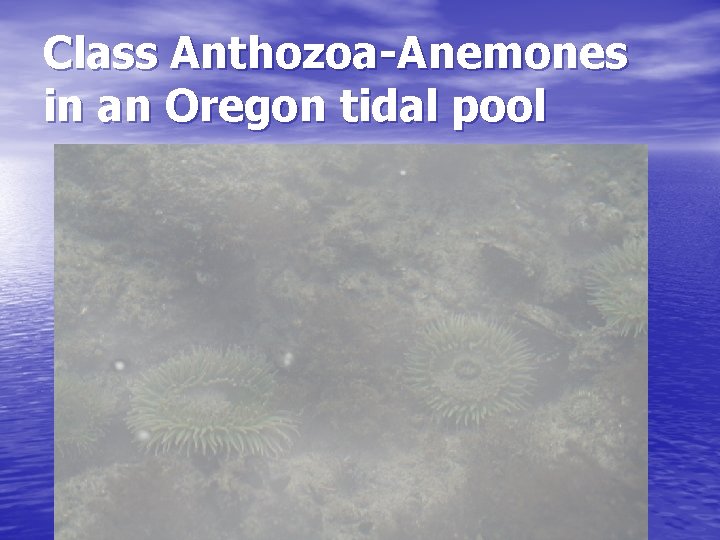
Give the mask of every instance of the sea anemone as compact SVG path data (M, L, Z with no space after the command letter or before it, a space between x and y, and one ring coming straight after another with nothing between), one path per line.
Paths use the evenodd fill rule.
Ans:
M534 384L532 356L522 341L510 330L498 324L475 317L453 316L428 326L407 355L406 380L438 418L458 425L477 426L487 417L500 413L521 410L525 405L525 398Z
M205 455L229 454L271 456L279 456L291 446L293 435L297 434L296 422L290 414L274 410L270 405L275 385L272 369L261 355L238 348L231 348L225 351L204 347L179 355L148 371L133 389L127 423L139 441L149 450L166 453L174 451L187 454L198 453Z
M597 307L606 320L609 327L617 329L622 336L629 335L637 336L647 332L648 310L648 265L647 242L645 238L632 238L624 241L622 246L613 246L602 254L590 272L588 284L592 298L591 303Z
M79 455L89 454L102 438L110 421L111 414L115 406L115 398L104 392L99 386L91 381L67 374L58 374L55 379L54 388L54 447L56 456Z

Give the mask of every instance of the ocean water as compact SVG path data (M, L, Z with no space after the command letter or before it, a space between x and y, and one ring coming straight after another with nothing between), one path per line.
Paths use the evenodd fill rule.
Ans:
M679 539L684 538L720 538L720 198L720 157L716 155L682 154L651 154L649 199L650 207L649 402L649 538Z
M53 178L51 161L40 165L35 160L19 157L0 157L0 538L52 538L53 484L53 386L52 382L53 332Z
M650 177L650 232L649 499L649 538L717 538L720 534L720 341L720 220L720 158L694 154L651 154ZM53 498L52 411L53 295L52 249L53 245L52 164L30 165L31 159L0 158L0 538L51 538Z

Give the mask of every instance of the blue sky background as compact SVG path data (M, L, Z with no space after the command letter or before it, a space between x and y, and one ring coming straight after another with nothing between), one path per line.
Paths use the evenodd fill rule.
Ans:
M324 0L310 4L286 1L215 2L211 8L198 9L198 3L183 0L110 6L94 2L44 3L6 7L0 26L4 43L0 53L3 71L12 75L0 91L1 137L19 143L97 141L265 141L272 139L315 141L356 140L482 142L578 142L648 142L655 147L682 146L713 148L718 147L717 119L720 115L720 10L710 1L634 3L614 1L596 5L556 1L524 5L414 0L408 2ZM395 70L393 61L382 62L378 71L211 71L169 70L168 66L178 35L189 34L198 42L226 41L230 36L245 37L252 32L271 42L344 42L369 41L380 47L401 48L405 35L416 34L424 41L552 43L627 42L630 66L622 71L531 71ZM187 85L199 95L324 95L329 110L326 125L275 125L262 134L248 132L244 125L174 125L164 117L163 102L170 89ZM152 72L78 71L54 72L42 59L42 47L48 36L85 34L87 40L107 43L151 41L159 45L160 66ZM437 125L349 125L340 120L336 105L341 89L365 86L378 90L396 85L404 93L422 95L427 86L439 89L441 122ZM454 95L531 95L535 87L547 88L547 120L545 124L473 124L461 135L452 132L448 105ZM99 125L94 112L97 97L104 94L123 96L143 94L154 100L152 125ZM46 125L43 120L44 87L85 98L85 125Z
M52 164L54 143L295 142L610 143L648 143L650 148L651 252L650 396L651 400L651 439L682 409L683 399L672 403L667 415L652 417L653 410L667 395L653 389L656 380L681 381L684 374L666 367L671 360L695 358L702 367L718 348L703 349L692 339L710 343L714 337L689 329L677 355L666 336L704 306L714 309L709 317L717 319L715 295L701 297L684 278L682 265L691 259L674 256L703 232L691 221L693 202L707 199L690 190L677 215L669 215L670 204L654 195L657 186L690 185L693 168L682 178L653 157L666 150L720 150L720 11L715 0L635 2L612 0L600 3L553 0L526 3L362 0L317 0L311 3L271 0L215 2L210 6L189 0L149 2L3 2L0 23L0 223L11 224L0 229L0 335L0 435L0 537L52 538L52 289ZM418 35L424 42L519 42L628 43L629 67L622 71L396 71L390 61L377 71L284 72L280 71L171 72L167 66L178 36L187 33L200 43L256 34L271 42L371 42L380 47L400 48L406 35ZM442 104L455 95L530 94L537 86L547 89L547 123L521 125L476 123L460 134L452 131L447 106L439 111L445 121L437 125L347 125L330 106L343 89L363 86L379 89L395 85L407 94L422 94L427 87L438 87ZM164 118L163 101L170 89L186 85L202 95L323 95L328 100L328 122L323 125L275 125L263 133L249 132L244 125L175 125ZM85 34L88 40L107 43L152 41L159 45L160 67L152 72L53 71L43 62L43 43L54 34ZM651 537L683 538L689 523L679 519L672 535L663 527L680 512L674 500L682 473L665 472L666 484L653 484L653 467L672 469L672 463L697 463L698 446L674 444L688 434L681 422L672 425L673 445L663 466L651 459ZM103 126L95 118L93 100L102 95L149 95L155 103L152 124ZM687 295L687 310L672 316L662 300L661 264L654 265L655 240L673 232L676 222L686 225L663 259L677 263L672 276ZM85 125L48 125L43 121L45 87L86 99ZM720 500L720 494L695 481L691 500ZM717 239L708 235L697 260L704 260L705 250L720 250ZM697 385L712 390L712 375L698 369ZM718 178L718 160L703 168L704 178ZM654 223L669 223L662 236L653 237ZM717 443L707 450L707 462L717 461ZM23 320L3 308L23 307ZM680 165L695 163L684 153ZM24 395L36 397L29 409ZM695 409L692 416L709 426ZM664 351L662 363L657 363L657 351Z

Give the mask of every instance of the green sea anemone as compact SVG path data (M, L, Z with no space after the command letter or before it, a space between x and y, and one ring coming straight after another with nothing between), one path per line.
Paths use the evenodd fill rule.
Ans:
M55 379L54 386L54 448L57 456L76 455L85 455L91 452L105 434L116 399L101 390L99 386L91 381L67 374L58 374Z
M606 320L609 327L617 329L621 335L630 335L637 336L647 332L648 310L648 262L647 241L643 238L626 239L621 246L613 246L602 254L590 272L588 283L592 298L591 303L597 307Z
M476 317L453 316L432 324L424 330L417 342L407 355L406 380L438 418L458 425L477 426L487 417L500 413L519 410L525 407L525 398L534 384L532 356L522 341L510 330L502 326Z
M148 371L133 389L127 422L130 428L145 447L158 453L176 451L187 454L198 453L205 455L227 454L277 456L289 448L297 431L296 422L290 414L274 410L270 405L275 385L273 373L268 363L258 354L238 348L231 348L225 351L202 347L179 355Z

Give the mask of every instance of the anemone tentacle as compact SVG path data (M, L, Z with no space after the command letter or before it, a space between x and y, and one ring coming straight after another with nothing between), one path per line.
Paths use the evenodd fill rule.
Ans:
M273 397L275 385L272 369L259 354L234 347L225 351L204 346L179 355L147 372L135 387L131 399L131 408L127 421L129 426L136 434L145 433L145 437L138 437L148 450L158 453L178 452L187 454L198 453L205 455L228 454L277 456L288 450L297 432L297 423L290 413L273 409L270 402Z
M648 266L647 241L643 238L626 239L621 246L613 246L602 254L590 272L588 279L588 286L591 296L591 303L596 306L604 317L609 327L617 329L621 335L629 335L636 336L647 333L648 285Z
M479 426L486 417L500 413L520 410L525 407L525 398L529 395L534 383L532 356L523 342L511 331L503 326L480 318L456 315L436 322L427 327L407 355L405 373L409 386L415 390L430 410L441 420L464 426Z

